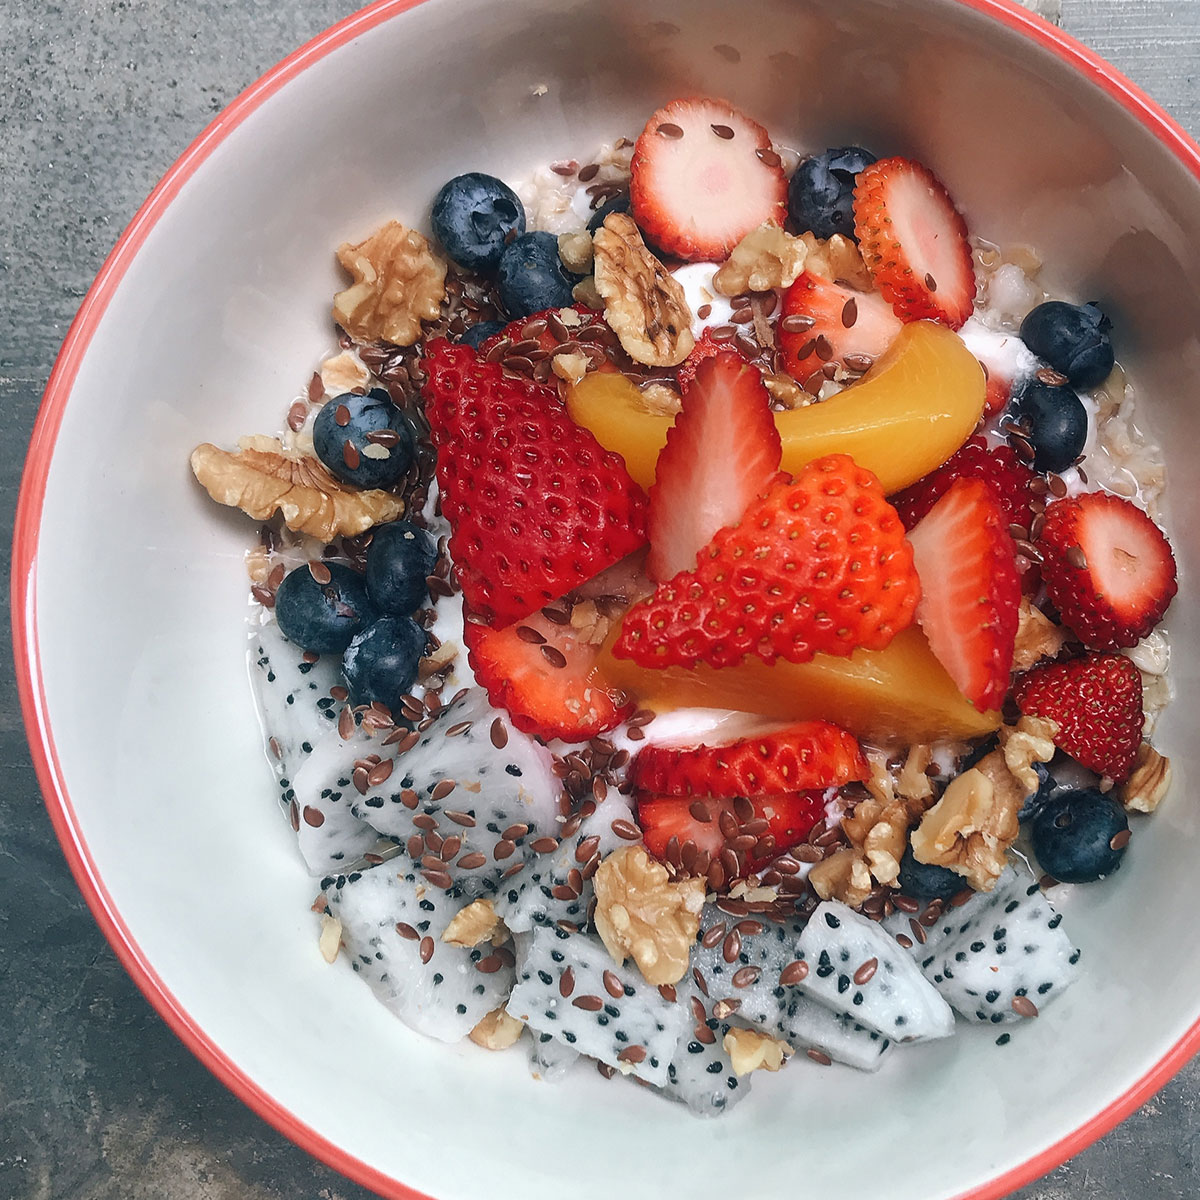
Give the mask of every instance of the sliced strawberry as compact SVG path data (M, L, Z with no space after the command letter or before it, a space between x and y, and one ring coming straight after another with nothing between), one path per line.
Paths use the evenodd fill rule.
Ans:
M942 184L922 163L894 156L870 165L857 175L854 208L856 233L865 263L875 283L903 321L934 318L957 330L972 313L976 286L966 224Z
M1110 649L1133 646L1158 624L1178 589L1175 559L1166 537L1145 512L1126 499L1106 493L1089 493L1054 502L1045 510L1045 522L1038 541L1043 557L1042 572L1048 593L1065 622L1089 648Z
M592 324L603 324L603 314L578 303L566 309L557 308L547 309L525 318L513 321L481 343L478 350L481 357L497 359L498 353L497 348L504 345L506 354L527 355L530 350L541 350L551 354L558 349L561 341L552 330L550 318L554 317L573 336L578 328L584 328ZM579 325L566 325L561 315L564 311L576 313L580 319Z
M793 482L784 476L748 508L739 524L722 529L699 555L697 567L659 584L654 594L628 612L612 653L648 667L691 666L701 661L715 667L735 665L751 654L771 663L780 657L792 662L808 662L817 652L846 656L859 646L881 649L911 623L919 591L911 550L897 516L884 497L878 479L845 455L830 455L807 464Z
M981 712L999 708L1008 689L1021 593L1015 547L1008 529L1008 516L987 485L980 480L958 479L908 535L923 593L915 614L933 652L959 689Z
M779 469L782 447L760 371L728 351L701 362L657 461L655 482L650 491L648 525L650 548L647 565L650 577L657 582L694 567L698 551L710 542L718 530L739 520L752 500L764 491Z
M1122 782L1130 775L1141 743L1144 718L1141 674L1131 660L1120 654L1087 654L1080 658L1037 667L1017 681L1013 695L1021 712L1054 720L1060 726L1054 738L1055 744L1085 767Z
M747 233L766 222L782 225L785 216L787 184L778 155L772 151L768 131L724 101L710 98L676 100L654 113L636 142L631 163L630 197L633 217L651 242L666 252L687 260L723 261Z
M985 416L996 416L1005 410L1012 398L1015 388L1015 378L1008 370L998 365L979 359L986 375L985 408Z
M675 748L663 745L648 745L637 754L631 769L631 780L638 790L670 796L710 796L725 798L791 792L837 786L866 778L866 767L859 744L853 736L832 723L810 720L767 734L716 747Z
M472 348L437 340L428 347L423 362L429 376L422 391L438 457L437 472L442 511L451 526L450 549L469 609L500 627L540 609L638 548L645 540L646 496L630 477L620 456L604 450L589 431L573 423L555 389L504 373L500 364L485 362Z
M542 737L581 741L613 728L632 711L628 700L606 685L595 665L608 625L580 628L552 621L539 612L501 630L466 622L465 637L471 667L479 684L485 688L492 703L508 712L517 728Z
M647 851L656 857L677 866L690 876L708 876L710 887L720 892L736 879L744 878L766 867L772 860L803 841L825 814L823 791L732 799L662 797L649 795L639 799L637 813ZM740 840L748 836L756 839L752 845ZM728 868L735 861L738 869L731 873Z
M705 328L685 361L677 369L676 376L680 394L686 394L690 387L701 363L721 353L741 356L734 342L718 342L713 339L711 328Z

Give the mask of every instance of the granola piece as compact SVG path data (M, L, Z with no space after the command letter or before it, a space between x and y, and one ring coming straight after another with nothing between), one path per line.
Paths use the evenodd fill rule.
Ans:
M455 914L442 934L442 942L467 948L472 948L489 939L495 941L497 935L507 935L490 899L481 898L473 901Z
M1170 787L1172 773L1169 758L1157 752L1149 742L1143 742L1139 749L1133 770L1127 781L1116 788L1116 794L1127 811L1150 813L1154 812Z
M750 291L762 292L790 286L804 269L808 248L805 241L788 233L776 224L765 223L744 236L712 278L715 291L724 296L734 296Z
M909 818L907 808L902 800L894 799L885 802L875 798L860 802L852 812L843 817L842 828L854 848L860 851L874 879L883 884L893 884L898 879L900 863L906 849Z
M493 1051L499 1051L509 1048L518 1041L524 1028L524 1023L510 1015L502 1006L487 1013L468 1034L471 1041L485 1049Z
M559 257L566 269L574 274L587 275L591 273L594 258L594 254L591 235L585 231L576 231L559 235L558 240Z
M1017 672L1028 670L1044 659L1056 657L1068 638L1067 632L1048 618L1040 609L1030 603L1027 597L1022 597L1020 603L1012 669Z
M647 248L635 223L626 213L611 213L594 235L595 267L595 286L604 301L605 318L632 359L646 365L663 367L679 365L693 349L692 317L682 286Z
M270 519L278 509L288 528L329 543L339 536L354 536L376 525L400 518L406 509L402 498L383 490L359 490L339 482L316 457L285 449L278 439L261 436L240 438L238 451L226 451L205 442L192 451L191 464L195 476L216 502L240 508L258 522Z
M319 374L326 394L332 397L350 392L357 388L365 390L370 380L370 373L357 356L349 351L344 351L322 362Z
M327 913L321 913L321 925L318 944L320 952L325 961L331 964L336 960L341 946L342 926L340 920Z
M813 865L809 873L808 880L816 894L823 900L839 900L855 910L871 895L874 885L866 858L859 849L846 848L837 851L820 862Z
M724 1036L722 1046L736 1075L743 1076L760 1069L776 1073L794 1052L789 1043L751 1029L732 1027Z
M631 956L646 980L653 985L675 984L682 979L688 968L690 951L698 931L700 914L705 898L705 884L699 879L683 879L672 883L664 866L651 859L641 845L619 848L602 861L593 880L596 898L595 925L607 950L619 964Z
M346 242L336 250L338 260L354 281L351 287L334 296L333 319L353 337L361 341L385 341L402 346L412 346L422 334L421 322L437 320L445 296L446 262L432 250L425 236L392 220L356 246Z
M1006 768L1021 783L1026 796L1038 791L1040 781L1033 764L1050 762L1055 752L1055 739L1060 727L1053 719L1022 715L1015 726L1002 726L998 732L1000 746Z
M805 270L828 280L845 283L861 291L874 291L874 284L857 245L853 240L837 233L828 239L819 239L809 231L800 235L807 251Z

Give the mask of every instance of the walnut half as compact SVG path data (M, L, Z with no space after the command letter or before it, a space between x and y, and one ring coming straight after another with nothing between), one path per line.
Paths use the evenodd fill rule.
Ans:
M595 924L606 947L618 963L632 956L645 980L653 985L677 984L687 971L690 952L699 928L699 919L705 896L705 884L697 878L671 882L665 867L651 859L641 845L616 850L602 862L593 879L596 899Z
M748 291L763 292L791 285L804 269L808 248L804 241L789 234L777 225L765 223L744 236L714 275L713 286L723 296L735 296Z
M1133 771L1125 783L1118 786L1117 795L1127 810L1146 813L1154 812L1169 789L1172 776L1170 761L1167 757L1158 753L1148 742L1144 742L1139 749Z

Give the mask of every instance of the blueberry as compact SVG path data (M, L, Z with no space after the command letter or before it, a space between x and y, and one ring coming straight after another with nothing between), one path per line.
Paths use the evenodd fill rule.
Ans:
M1020 336L1030 350L1067 378L1074 387L1086 389L1101 383L1114 368L1114 354L1109 333L1112 324L1095 302L1080 306L1058 301L1049 301L1033 308L1021 323Z
M1056 879L1070 884L1095 881L1114 872L1120 867L1127 839L1121 839L1117 850L1112 847L1112 840L1129 829L1123 806L1111 797L1092 789L1062 791L1045 804L1032 823L1032 843L1034 853L1042 869Z
M1021 391L1016 400L1017 413L1028 431L1027 437L1034 450L1033 468L1040 472L1061 472L1070 466L1083 451L1088 429L1087 412L1077 394L1069 386L1057 386L1031 381Z
M875 156L860 147L852 146L827 150L824 154L811 156L799 164L788 185L788 215L801 231L810 230L819 238L828 238L837 233L855 240L853 208L854 188L857 174L876 160Z
M384 616L373 622L351 641L343 654L342 669L350 694L350 701L356 705L377 701L392 709L399 709L400 697L409 691L417 677L419 660L424 653L427 642L426 632L410 617Z
M377 614L368 594L364 578L344 565L328 563L330 582L318 584L308 565L296 568L286 575L276 592L274 612L280 629L287 638L304 649L318 653L342 653L359 631L374 620Z
M605 202L596 210L587 223L587 232L594 233L602 225L606 217L612 213L629 213L631 206L631 199L628 191L622 191Z
M500 259L498 273L500 299L511 319L523 318L548 308L569 306L573 303L572 290L578 279L566 271L559 257L557 238L548 232L539 231L522 235L505 248Z
M426 579L433 571L437 558L436 543L426 531L407 522L399 521L375 528L366 556L366 584L371 600L382 613L409 615L422 605L427 595Z
M381 488L391 486L405 477L415 457L415 440L411 425L401 412L393 405L387 392L376 388L367 395L345 394L330 399L316 415L312 431L315 450L321 461L340 480L362 488ZM384 435L377 440L370 439L371 434Z
M433 231L451 259L461 267L473 271L488 272L495 271L509 234L523 234L526 227L525 211L516 193L499 179L481 172L472 172L455 177L442 186L433 203L432 214Z
M1024 822L1033 818L1049 803L1059 786L1047 765L1043 763L1034 763L1033 768L1039 780L1038 790L1024 799L1018 814L1019 821Z
M502 331L505 327L505 323L500 321L483 321L475 324L466 329L459 339L460 343L465 344L477 349L488 338Z
M910 844L906 849L900 864L898 881L899 889L904 895L917 899L949 899L963 890L967 885L963 877L945 867L921 863L916 860Z

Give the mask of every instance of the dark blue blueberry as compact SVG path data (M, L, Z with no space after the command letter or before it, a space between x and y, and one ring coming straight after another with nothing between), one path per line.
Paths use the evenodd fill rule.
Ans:
M505 327L505 323L500 321L485 321L479 322L465 330L458 341L477 349L488 338L502 331Z
M538 231L520 236L504 249L499 262L498 277L500 300L511 319L523 318L548 308L569 306L573 303L572 290L578 278L565 271L559 256L557 238L548 232Z
M524 208L516 193L499 179L481 172L472 172L455 177L443 185L432 204L432 230L451 259L460 266L471 271L491 272L497 267L508 236L524 234L526 223Z
M1035 817L1031 825L1033 851L1041 868L1055 879L1068 883L1081 883L1095 881L1114 872L1120 867L1127 839L1119 839L1117 849L1113 849L1112 840L1128 830L1128 822L1121 804L1111 797L1092 789L1062 791L1047 802Z
M802 231L810 230L819 238L828 238L837 233L855 240L853 207L854 189L857 174L876 160L875 156L861 148L852 146L827 150L824 154L811 156L799 164L788 185L788 211L790 219Z
M612 197L600 206L593 214L587 224L587 231L593 233L603 224L606 217L612 213L629 213L631 206L631 199L628 191L623 191Z
M415 457L415 439L410 423L392 403L386 390L376 389L366 395L344 394L328 400L314 420L312 434L317 455L327 468L340 480L362 488L382 488L394 485L405 477Z
M385 616L372 623L351 641L343 656L342 669L350 694L351 702L356 705L377 701L398 711L401 696L408 692L417 678L419 660L424 653L427 641L426 632L410 617Z
M1074 387L1086 389L1101 383L1114 368L1114 354L1109 333L1112 324L1095 302L1080 306L1060 301L1049 301L1033 308L1021 323L1020 336L1030 350L1067 378Z
M1026 384L1016 399L1016 412L1026 430L1026 435L1034 450L1033 468L1040 472L1058 473L1070 467L1083 451L1088 429L1087 413L1080 398L1070 387L1049 385L1035 380Z
M967 885L963 877L944 867L922 863L915 859L910 845L902 856L898 880L899 889L904 895L917 899L949 899L964 889Z
M368 594L364 578L346 566L328 562L329 582L321 585L314 579L308 565L298 567L285 576L276 593L274 612L280 629L287 638L304 649L320 653L341 653L360 630L374 620L377 614Z
M427 595L426 579L433 571L437 558L436 543L428 532L404 520L376 527L367 551L365 577L370 598L382 613L409 615L423 604Z

